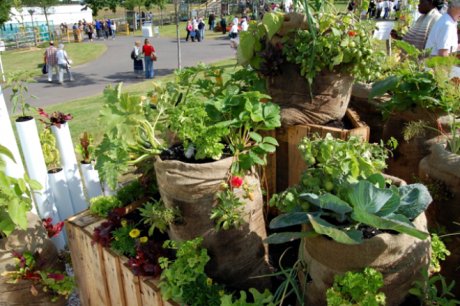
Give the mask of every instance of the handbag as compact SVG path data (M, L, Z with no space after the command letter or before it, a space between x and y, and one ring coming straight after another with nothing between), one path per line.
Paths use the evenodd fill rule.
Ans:
M157 61L157 57L155 52L152 52L150 56L152 61Z
M43 64L42 69L42 74L47 74L48 72L47 64Z

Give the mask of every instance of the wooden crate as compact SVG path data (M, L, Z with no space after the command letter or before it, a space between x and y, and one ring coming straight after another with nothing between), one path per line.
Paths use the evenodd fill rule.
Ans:
M71 254L73 266L82 306L157 306L170 305L177 306L176 303L169 301L163 301L158 285L158 279L146 277L140 277L133 274L129 268L124 265L128 259L115 253L111 250L92 243L92 235L94 228L100 225L104 220L94 216L87 210L69 218L66 222L66 228L69 239L69 247Z
M347 109L346 114L346 119L350 122L353 127L352 129L341 129L327 126L308 124L310 125L299 125L280 128L264 135L275 137L279 143L276 153L269 156L267 160L266 174L267 182L265 187L268 191L269 195L283 191L289 187L298 184L301 176L306 166L297 147L302 138L317 134L323 137L328 133L337 138L343 139L347 139L351 136L358 136L367 142L369 139L370 131L368 126L364 122L360 121L359 116L352 109Z

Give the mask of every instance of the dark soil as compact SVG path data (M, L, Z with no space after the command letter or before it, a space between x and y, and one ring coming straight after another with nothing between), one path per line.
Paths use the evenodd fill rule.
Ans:
M353 124L347 116L345 116L341 119L343 120L336 120L327 122L325 125L326 126L342 129L350 130L354 128Z
M62 172L62 168L56 168L48 170L48 173L51 174L55 174L60 172L61 170Z
M32 120L34 118L31 116L23 116L19 117L14 121L19 122L24 122Z
M160 154L160 158L163 160L175 160L187 163L194 163L198 164L205 163L214 162L217 161L210 158L197 160L193 157L189 159L185 156L185 152L184 148L182 144L176 144L165 150ZM227 146L224 150L224 153L221 159L231 156L230 150Z
M370 226L365 225L361 225L358 229L359 230L363 233L363 238L366 239L370 239L377 235L381 234L382 233L387 233L395 235L399 234L398 232L391 230L382 230L374 228Z

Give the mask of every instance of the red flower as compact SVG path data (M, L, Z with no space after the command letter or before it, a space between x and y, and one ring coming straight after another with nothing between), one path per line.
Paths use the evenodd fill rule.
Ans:
M47 275L49 279L50 278L51 278L57 281L61 281L64 280L65 276L64 274L56 273L50 273Z
M355 31L349 31L348 34L350 37L353 37L357 35L357 32Z
M233 176L231 179L230 184L232 187L237 188L241 187L241 186L243 183L243 178L242 178L238 176Z

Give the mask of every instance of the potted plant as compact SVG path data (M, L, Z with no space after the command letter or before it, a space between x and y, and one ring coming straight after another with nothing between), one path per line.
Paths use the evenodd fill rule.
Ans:
M274 102L280 104L282 109L282 121L284 125L290 125L310 123L315 124L323 124L336 120L341 120L347 109L354 77L360 75L365 76L370 74L372 69L368 64L376 56L370 43L374 26L371 21L362 21L352 14L341 14L329 3L316 1L312 3L299 1L295 6L296 11L301 8L303 15L297 12L286 14L266 13L261 22L251 24L247 32L242 32L238 49L238 62L243 65L248 65L257 70L260 75L266 79L268 91Z
M83 176L83 181L89 199L93 198L102 194L102 190L98 173L94 166L95 156L94 158L95 147L93 143L93 139L92 135L85 131L80 137L80 142L76 148L77 153L81 156L80 168Z
M67 122L72 119L72 115L59 112L54 112L50 114L46 113L42 108L38 108L37 110L42 119L39 119L47 126L48 126L56 137L58 147L60 154L61 162L68 185L72 201L73 209L75 213L81 212L87 208L88 204L84 195L80 172L79 173L75 152Z
M50 296L38 291L36 296L30 295L31 281L22 282L17 284L9 284L9 278L3 275L13 271L16 263L16 261L13 251L18 252L40 252L49 258L45 264L49 267L55 267L56 263L53 259L57 257L57 253L56 249L47 236L45 230L39 217L29 212L33 206L32 197L33 190L41 190L42 188L38 182L31 179L26 175L22 178L15 178L6 174L5 169L5 159L11 159L14 163L14 158L8 149L0 145L0 214L2 217L2 222L0 222L0 255L2 259L0 266L0 290L2 293L0 296L0 303L12 303L25 304L33 302L41 302L45 305L50 302ZM58 305L64 304L61 300Z

